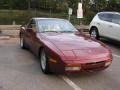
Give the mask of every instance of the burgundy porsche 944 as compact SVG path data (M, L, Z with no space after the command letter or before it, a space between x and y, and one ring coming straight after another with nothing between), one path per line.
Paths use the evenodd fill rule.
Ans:
M98 71L103 70L108 67L109 67L112 61L112 54L108 47L104 44L99 41L92 39L91 39L86 36L82 34L68 21L63 19L51 18L32 18L28 23L28 24L23 27L24 26L21 26L20 33L20 44L21 48L26 48L32 51L35 55L39 57L40 64L42 72L46 74L50 72L62 73L73 72L92 71Z

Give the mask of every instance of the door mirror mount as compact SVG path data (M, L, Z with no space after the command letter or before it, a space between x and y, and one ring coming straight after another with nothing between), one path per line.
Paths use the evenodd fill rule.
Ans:
M28 33L29 32L32 32L32 28L27 28Z

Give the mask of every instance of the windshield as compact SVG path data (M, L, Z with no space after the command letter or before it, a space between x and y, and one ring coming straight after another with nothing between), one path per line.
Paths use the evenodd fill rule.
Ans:
M44 19L42 20L38 20L38 24L39 32L72 32L76 31L76 29L69 21L60 19Z

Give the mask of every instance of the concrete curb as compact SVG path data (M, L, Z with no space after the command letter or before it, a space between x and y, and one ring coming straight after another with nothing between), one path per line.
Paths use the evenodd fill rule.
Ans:
M0 40L9 40L10 38L10 36L0 36Z
M0 30L19 30L21 25L0 25Z
M19 29L17 28L20 28L20 25L0 25L0 40L12 38L18 38L19 36ZM75 25L76 28L81 32L86 35L86 34L90 34L88 33L89 29L89 26L87 25Z

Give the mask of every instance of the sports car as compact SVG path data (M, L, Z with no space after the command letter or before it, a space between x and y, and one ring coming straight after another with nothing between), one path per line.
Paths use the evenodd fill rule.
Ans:
M58 73L75 73L87 71L99 71L103 70L111 65L112 61L112 54L110 50L106 45L101 42L84 35L75 28L68 20L56 18L32 18L26 25L22 26L21 25L20 34L20 44L21 48L30 50L39 58L40 64L41 69L43 73L47 74L51 72Z

